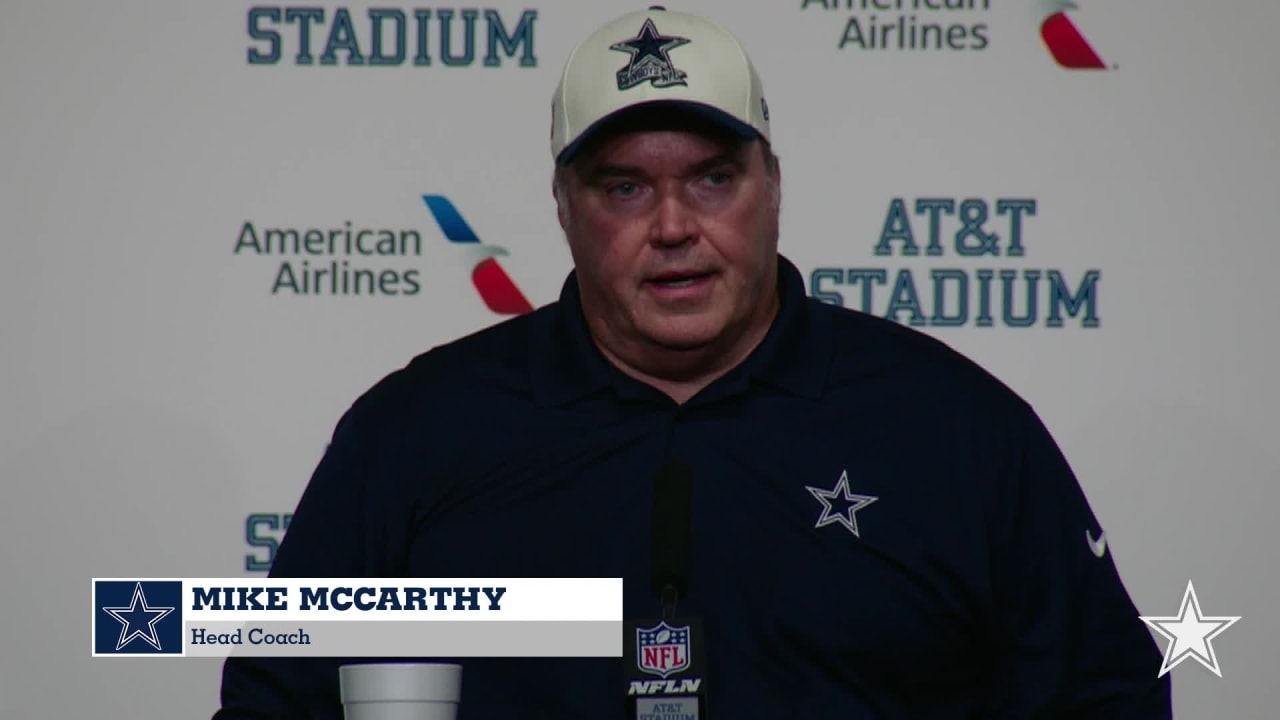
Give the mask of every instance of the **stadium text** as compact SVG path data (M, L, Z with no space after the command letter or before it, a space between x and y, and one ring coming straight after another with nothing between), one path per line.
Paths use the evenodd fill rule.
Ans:
M247 516L245 524L245 541L252 548L264 548L266 552L265 558L251 552L244 556L246 571L269 571L278 551L280 542L292 519L292 513L252 513Z
M247 12L247 31L252 43L246 52L249 65L274 65L286 58L299 66L343 64L349 66L402 66L431 67L437 60L442 67L472 66L475 62L478 40L479 9L368 8L366 14L347 8L257 6ZM497 9L484 9L483 14L484 67L499 67L505 58L518 60L520 67L537 66L534 44L535 10L524 10L517 21L508 23Z
M1062 269L1022 268L980 268L951 266L922 269L909 267L818 267L810 273L810 293L815 298L843 307L851 295L857 309L915 326L961 326L1026 328L1040 325L1059 329L1075 318L1081 328L1099 328L1098 290L1101 274L1099 269L1086 269L1073 283ZM1026 218L1036 215L1037 203L1032 199L998 199L991 203L982 199L920 198L911 207L901 198L892 199L872 254L908 258L952 256L954 264L969 264L987 257L1024 258L1024 230ZM944 244L944 218L955 218L959 225ZM998 222L996 230L987 227Z

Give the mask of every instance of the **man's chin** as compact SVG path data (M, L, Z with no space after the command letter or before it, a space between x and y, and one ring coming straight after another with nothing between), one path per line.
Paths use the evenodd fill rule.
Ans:
M724 328L722 324L707 322L697 322L690 318L683 318L682 322L665 324L661 327L656 327L646 333L650 341L663 349L680 352L696 352L707 348L717 343L723 336Z

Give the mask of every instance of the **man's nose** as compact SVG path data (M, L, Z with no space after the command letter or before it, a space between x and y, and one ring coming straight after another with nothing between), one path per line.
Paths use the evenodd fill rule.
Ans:
M697 224L695 212L679 194L674 192L662 195L654 211L650 239L653 244L661 246L676 246L690 241L695 237Z

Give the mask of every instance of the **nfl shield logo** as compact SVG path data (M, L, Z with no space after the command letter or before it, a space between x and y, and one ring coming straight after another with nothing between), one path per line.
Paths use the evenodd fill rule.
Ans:
M637 628L636 634L637 648L637 664L640 671L664 678L670 675L690 668L690 626L673 627L664 621L650 628Z

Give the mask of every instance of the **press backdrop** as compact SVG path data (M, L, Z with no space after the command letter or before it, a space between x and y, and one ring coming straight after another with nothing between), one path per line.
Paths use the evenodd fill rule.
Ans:
M90 660L87 607L90 577L261 576L338 417L358 394L421 351L555 298L571 262L553 215L548 142L550 96L569 47L596 26L639 3L493 0L482 8L364 3L275 6L211 0L8 1L0 15L0 328L0 446L3 663L0 714L6 717L207 717L215 707L220 663L209 660ZM1077 470L1141 612L1173 616L1191 579L1206 614L1243 616L1214 642L1223 677L1187 660L1173 672L1180 718L1271 718L1280 598L1274 530L1280 468L1276 265L1280 256L1272 221L1280 194L1275 3L1081 0L1077 9L1035 0L930 3L690 0L677 7L714 16L744 40L764 79L785 180L781 248L807 275L812 295L910 323L971 355L1035 404ZM438 219L453 208L474 234L445 230ZM300 238L301 253L278 245L290 230Z

